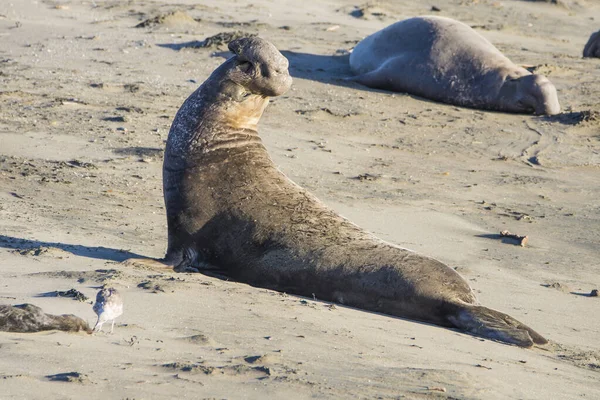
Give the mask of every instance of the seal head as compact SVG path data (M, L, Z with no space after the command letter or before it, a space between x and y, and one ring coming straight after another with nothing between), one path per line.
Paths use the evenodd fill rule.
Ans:
M245 102L249 96L254 95L264 98L277 96L283 94L291 87L292 79L288 72L288 60L270 43L258 37L242 38L230 42L228 48L235 54L219 67L206 82L208 84L204 91L205 95L210 92L221 95L214 99L222 103L229 99L239 103Z
M190 96L176 117L169 136L175 146L175 155L182 156L183 149L178 145L190 141L190 136L198 137L206 127L226 126L230 129L247 129L256 130L256 125L268 103L268 97L279 96L291 88L292 79L288 72L288 60L278 51L276 47L264 39L254 37L252 38L240 38L229 43L229 49L235 54L216 69L200 88ZM168 145L167 152L171 150ZM210 107L204 106L210 103Z
M508 76L501 88L498 97L498 102L505 110L515 112L532 112L538 115L554 115L560 113L561 110L555 87L545 76L533 74L512 78Z
M237 64L237 68L229 70L229 76L232 81L240 85L250 92L254 94L270 97L278 96L286 92L291 87L292 79L288 72L288 61L277 49L274 45L260 38L255 37L253 38L244 38L238 39L229 43L228 47L235 55L232 60Z

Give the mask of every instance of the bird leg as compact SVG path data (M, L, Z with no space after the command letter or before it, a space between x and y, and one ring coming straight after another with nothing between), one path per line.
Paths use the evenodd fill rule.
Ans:
M102 326L104 322L101 323L100 321L100 317L99 316L98 320L93 329L93 333L94 332L102 331Z

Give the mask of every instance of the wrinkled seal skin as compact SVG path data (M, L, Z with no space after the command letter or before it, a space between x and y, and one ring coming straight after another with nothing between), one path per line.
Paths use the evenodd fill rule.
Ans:
M257 286L333 301L359 308L456 328L489 338L526 347L547 341L529 328L505 314L479 306L468 283L452 269L438 261L385 242L358 227L326 207L319 200L287 178L273 163L257 134L257 124L271 96L281 95L291 87L287 61L270 42L257 38L243 38L230 43L230 49L236 54L219 67L185 102L177 114L168 137L163 170L164 192L168 224L168 248L164 263L174 266L176 271L219 269L235 279Z
M86 321L74 315L54 315L44 313L41 308L31 304L22 304L18 305L0 305L0 331L29 333L52 330L57 330L73 332L84 331L91 334L91 329Z
M595 57L600 58L600 31L599 31L592 34L589 39L584 48L583 53L583 57Z
M553 115L561 111L555 87L545 76L532 74L523 68L516 66L487 40L468 26L458 21L443 17L423 16L397 22L369 36L357 44L350 56L350 67L356 76L353 80L370 87L409 93L445 103L475 108L520 113L529 113Z

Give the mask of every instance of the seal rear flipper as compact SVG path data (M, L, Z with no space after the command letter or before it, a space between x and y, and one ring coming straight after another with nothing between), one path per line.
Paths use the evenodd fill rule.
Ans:
M508 315L483 306L463 304L458 306L456 312L452 315L448 315L448 320L456 327L481 337L487 338L523 347L530 347L536 344L546 344L548 341L532 329Z

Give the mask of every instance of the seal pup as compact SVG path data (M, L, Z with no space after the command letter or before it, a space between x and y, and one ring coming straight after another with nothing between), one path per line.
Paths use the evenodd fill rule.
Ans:
M91 330L87 322L77 316L69 314L58 315L46 314L40 307L30 304L21 304L19 305L0 305L0 331L30 333L51 330L57 330L73 332L84 331L91 334Z
M583 57L595 57L600 58L600 31L599 31L592 34L589 39L584 48L583 53Z
M94 312L99 316L96 324L93 329L94 332L101 331L104 323L112 320L111 330L110 333L112 334L114 330L115 319L123 314L123 300L119 292L113 288L104 288L98 292L96 297L96 301L93 307Z
M163 169L164 195L168 226L168 250L162 262L173 266L176 271L203 271L217 269L238 280L256 286L332 301L359 308L455 328L488 338L525 347L546 343L545 339L531 329L507 315L479 305L469 285L455 270L436 260L380 240L329 209L315 197L291 181L275 166L257 133L257 124L271 97L284 94L292 84L287 61L271 43L259 38L242 38L229 43L229 49L235 54L217 68L205 82L184 102L173 121L166 145Z
M532 74L524 68L515 65L486 39L464 23L449 18L433 16L422 16L399 21L367 37L357 44L350 55L349 61L351 69L357 76L349 79L370 87L408 93L446 103L474 108L521 113L529 113L553 115L561 111L555 87L545 76Z

